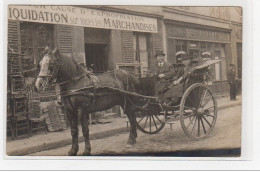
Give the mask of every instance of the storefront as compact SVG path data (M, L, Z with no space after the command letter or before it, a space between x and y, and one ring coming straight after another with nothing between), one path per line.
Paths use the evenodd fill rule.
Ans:
M82 8L70 6L9 6L9 23L17 24L14 32L17 32L17 37L9 41L9 45L12 49L26 55L24 58L25 70L35 68L46 45L52 48L57 45L62 53L72 55L78 63L86 63L87 66L93 68L95 72L99 73L117 68L130 68L139 67L139 72L144 73L148 68L149 63L152 63L153 59L152 57L156 49L162 49L162 43L161 22L155 17L147 17L143 12L142 16L129 14L99 10L91 8ZM15 46L10 43L18 42Z
M215 84L213 87L216 92L221 92L228 89L227 82L225 82L227 79L227 63L231 62L231 58L227 56L228 48L230 45L230 30L224 29L215 28L193 24L185 23L178 22L169 20L165 20L166 37L167 43L167 47L168 61L174 63L180 63L177 57L176 58L176 53L180 51L189 52L193 54L193 58L201 57L205 59L220 59L223 61L219 64L217 64L212 68L211 77Z
M78 63L84 63L88 68L92 68L97 75L110 70L119 69L125 69L139 76L144 75L148 69L149 65L154 62L154 53L159 49L163 49L162 38L162 16L149 13L138 12L120 13L120 10L114 9L98 10L92 7L86 8L71 6L9 6L8 35L8 43L9 51L13 51L17 53L24 54L22 58L22 63L26 86L32 87L37 76L37 71L34 70L37 66L43 55L44 48L48 46L52 49L57 46L61 53L71 56ZM55 88L53 87L38 95L42 101L56 100ZM118 108L112 111L119 112Z

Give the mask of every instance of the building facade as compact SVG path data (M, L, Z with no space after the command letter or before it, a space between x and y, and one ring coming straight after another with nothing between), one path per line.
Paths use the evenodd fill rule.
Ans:
M58 46L61 52L65 54L70 55L79 63L84 63L96 73L100 73L119 68L128 70L140 76L144 75L154 61L154 54L156 50L163 49L167 54L167 61L174 63L178 63L176 56L177 51L193 52L194 58L204 56L204 58L215 59L222 59L221 63L214 66L212 70L212 79L214 83L213 87L216 92L223 92L228 90L226 71L228 66L231 62L237 66L237 78L241 80L242 76L242 9L238 7L174 7L166 6L162 7L138 6L9 6L8 19L8 49L18 53L24 54L23 61L23 68L25 71L36 68L42 55L41 55L46 45L52 48ZM28 73L28 77L35 77L35 74ZM203 55L202 52L209 52Z

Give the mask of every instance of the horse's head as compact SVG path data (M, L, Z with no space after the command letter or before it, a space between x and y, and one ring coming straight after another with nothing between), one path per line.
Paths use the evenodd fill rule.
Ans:
M38 91L44 91L50 82L56 79L60 66L58 62L58 57L59 59L58 53L58 49L56 48L52 51L49 49L45 50L44 56L43 57L39 64L40 67L40 71L36 80L35 85Z

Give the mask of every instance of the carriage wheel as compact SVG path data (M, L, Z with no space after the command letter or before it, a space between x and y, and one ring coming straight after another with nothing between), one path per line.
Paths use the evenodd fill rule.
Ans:
M138 112L136 116L137 128L141 131L146 134L155 134L162 130L165 125L165 114L164 112L160 112L156 110L150 110L152 111Z
M214 96L211 90L206 85L197 83L190 86L185 92L182 98L180 106L180 119L182 128L186 135L190 138L196 140L203 139L207 137L213 129L216 122L217 116L217 104Z

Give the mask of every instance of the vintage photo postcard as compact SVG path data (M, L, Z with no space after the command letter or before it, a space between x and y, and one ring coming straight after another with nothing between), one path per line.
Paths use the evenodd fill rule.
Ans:
M93 5L29 5L14 4L8 5L7 16L7 82L6 129L6 156L28 156L32 159L36 156L102 156L157 157L241 157L242 77L242 44L243 8L238 6L191 6Z

